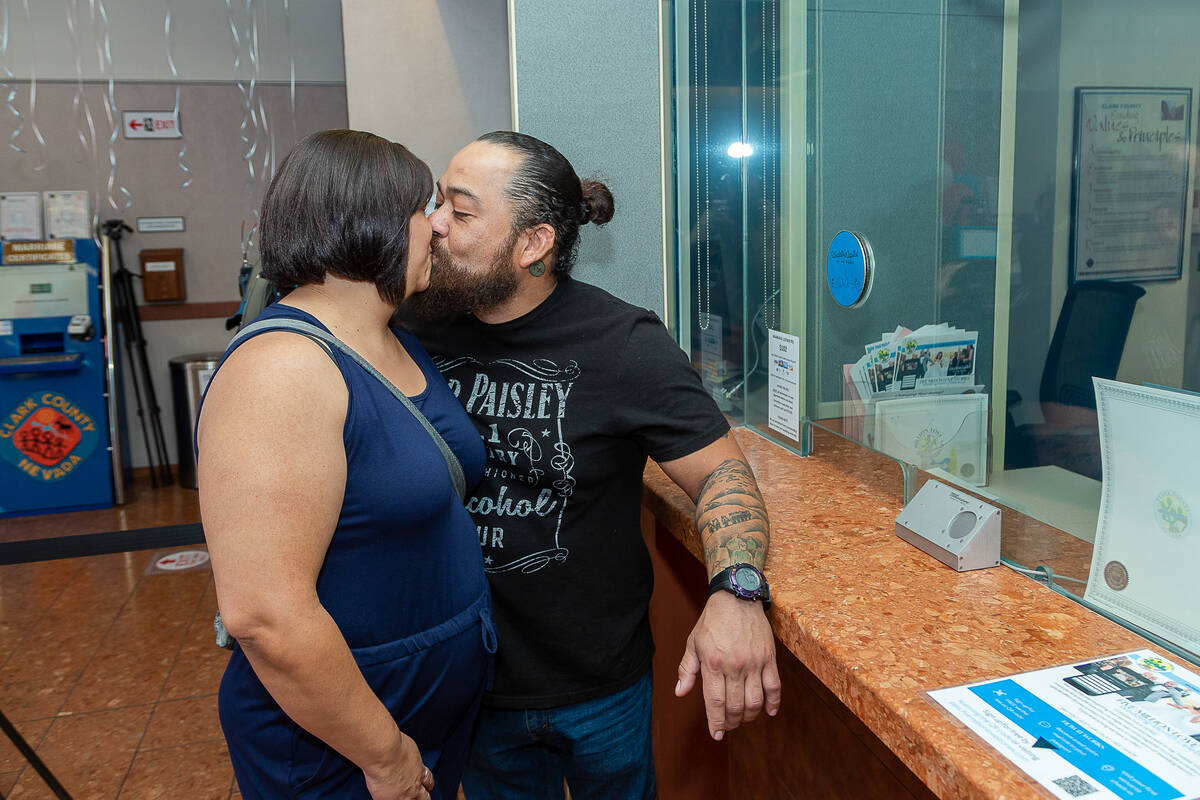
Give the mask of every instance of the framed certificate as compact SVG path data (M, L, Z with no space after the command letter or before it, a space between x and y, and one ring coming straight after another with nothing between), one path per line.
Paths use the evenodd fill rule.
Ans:
M1192 90L1188 88L1076 88L1075 126L1070 253L1069 263L1073 280L1147 281L1180 279L1182 273L1188 184L1191 155Z
M1092 561L1085 598L1111 613L1200 655L1200 621L1195 600L1196 568L1200 561L1200 469L1195 455L1200 448L1200 397L1190 393L1095 379L1103 470L1103 487Z

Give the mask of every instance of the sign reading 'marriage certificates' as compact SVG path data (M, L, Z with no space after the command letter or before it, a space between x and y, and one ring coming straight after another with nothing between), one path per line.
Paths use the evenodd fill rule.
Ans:
M1194 653L1200 653L1200 614L1195 590L1200 557L1200 396L1178 391L1139 386L1095 378L1103 472L1103 489L1086 599L1112 613Z
M1191 134L1191 89L1105 89L1081 88L1076 93L1076 165L1073 200L1072 273L1075 280L1134 280L1175 279L1181 275Z

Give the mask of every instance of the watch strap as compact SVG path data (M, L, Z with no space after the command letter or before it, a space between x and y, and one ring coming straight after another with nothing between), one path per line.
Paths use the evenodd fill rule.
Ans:
M765 610L770 604L770 595L768 583L760 570L752 564L742 563L729 566L714 575L709 584L709 595L719 591L728 591L741 599L750 600L762 600ZM734 578L734 572L742 569L754 572L758 576L759 584L757 589L750 591L744 589L738 585Z

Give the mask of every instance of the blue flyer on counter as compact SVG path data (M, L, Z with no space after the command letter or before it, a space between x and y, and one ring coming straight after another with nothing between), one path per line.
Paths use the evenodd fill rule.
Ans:
M1041 785L1054 798L1099 800L1143 798L1195 800L1200 797L1200 677L1179 663L1146 649L1081 663L1045 669L1000 679L928 692L929 697Z

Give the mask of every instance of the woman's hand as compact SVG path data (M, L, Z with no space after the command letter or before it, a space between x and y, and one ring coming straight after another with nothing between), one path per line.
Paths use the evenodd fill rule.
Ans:
M430 770L423 764L418 747L411 738L400 733L391 757L388 762L375 768L363 768L367 787L373 800L428 800L434 787L434 779Z

